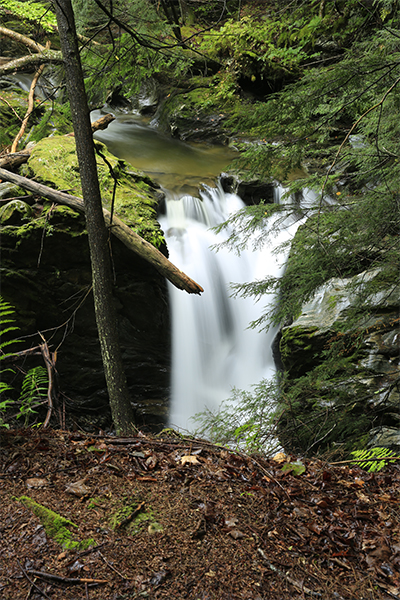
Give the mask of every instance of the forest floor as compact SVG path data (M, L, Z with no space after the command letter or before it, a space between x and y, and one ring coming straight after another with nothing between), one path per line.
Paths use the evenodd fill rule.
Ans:
M236 453L201 440L142 435L128 439L54 430L1 432L0 461L0 600L50 599L55 600L189 599L194 600L293 600L311 598L348 600L400 598L400 465L393 464L374 475L353 466L339 466L316 460L305 460L294 465L295 458L278 456L276 460Z

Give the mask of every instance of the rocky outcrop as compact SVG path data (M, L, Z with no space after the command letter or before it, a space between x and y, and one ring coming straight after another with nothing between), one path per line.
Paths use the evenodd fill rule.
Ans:
M173 137L188 142L198 142L227 145L229 141L229 136L223 125L227 115L212 107L206 108L206 85L192 89L175 91L167 95L160 104L152 122Z
M74 421L81 427L108 427L111 423L91 293L91 274L87 236L83 217L71 209L28 197L25 212L16 200L3 207L3 223L1 229L2 261L2 296L15 307L17 324L23 337L23 344L19 344L18 350L40 344L40 331L53 351L57 350L57 383L59 390L59 408L66 404L67 425L73 426ZM124 363L133 404L137 410L139 425L165 422L168 407L169 365L169 308L165 281L154 268L131 252L119 240L111 239L111 250L115 281L115 300L119 321L119 330ZM148 179L111 155L107 156L119 178L116 207L122 217L150 240L159 242L162 236L156 217L157 190L151 187ZM79 196L78 173L72 138L51 138L36 147L27 167L29 174L55 187L72 190ZM113 188L108 169L104 163L98 169L106 203ZM24 364L24 370L41 363L41 357L30 357ZM13 189L9 195L17 195Z
M313 446L319 439L326 447L341 445L351 448L376 445L400 448L400 333L399 324L400 286L396 280L384 286L380 282L375 293L367 294L360 303L359 293L366 285L378 280L380 269L373 269L347 279L332 279L317 290L311 300L302 306L301 313L291 324L283 328L281 333L280 350L283 367L288 377L287 386L298 391L296 400L286 415L281 430L286 443L304 451ZM292 432L290 437L284 433L291 419L296 419L304 424L301 434ZM332 359L331 349L335 349L335 362Z
M237 194L247 205L259 204L261 200L267 203L274 203L276 196L276 183L272 181L266 181L257 177L251 177L248 173L232 172L222 173L220 177L221 184L225 192Z

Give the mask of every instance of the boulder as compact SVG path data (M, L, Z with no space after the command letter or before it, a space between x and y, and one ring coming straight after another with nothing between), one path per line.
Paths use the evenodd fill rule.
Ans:
M292 417L303 422L314 423L324 444L344 444L348 447L356 449L374 437L370 431L379 426L393 430L400 434L400 391L398 385L400 378L400 334L398 324L400 297L400 285L396 282L382 283L380 269L373 269L345 279L330 279L316 291L311 299L302 306L300 313L292 323L282 328L280 343L280 356L287 379L287 390L298 389L296 402L292 404ZM303 451L315 442L316 430L308 425L308 435L303 428L300 447ZM282 435L287 445L291 443L283 430L287 422L284 418L281 425ZM374 445L389 445L378 442ZM331 354L332 347L337 350ZM360 297L365 287L366 292Z
M91 270L88 243L84 217L66 206L57 206L42 201L41 210L35 210L28 221L2 225L1 230L2 262L1 268L2 296L16 308L16 321L23 339L16 350L38 345L41 341L40 332L46 339L52 352L57 352L58 407L53 418L57 424L65 406L68 427L78 426L89 430L111 426L111 419L97 333L91 289ZM163 426L167 418L169 387L170 341L168 294L165 280L153 267L126 248L119 240L112 237L110 245L115 284L114 293L124 365L133 404L137 412L139 425ZM162 235L156 216L157 192L142 175L111 155L106 155L118 177L116 212L149 241L160 242ZM54 187L73 190L76 195L80 194L79 174L74 153L73 138L51 138L37 144L26 169L31 176ZM105 203L110 202L113 186L108 167L99 163L99 175ZM43 363L41 356L26 357L24 370Z
M248 205L259 204L261 200L271 204L275 202L276 188L276 182L268 181L254 177L249 177L248 174L229 172L227 173L222 173L220 177L221 184L225 192L237 194Z

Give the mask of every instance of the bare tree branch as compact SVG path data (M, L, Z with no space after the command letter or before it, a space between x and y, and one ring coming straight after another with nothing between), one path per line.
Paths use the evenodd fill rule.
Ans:
M34 106L34 94L37 82L44 69L44 64L42 64L36 72L31 83L28 99L28 109L25 115L21 125L20 129L15 138L12 144L11 149L11 153L15 153L17 151L18 143L25 131L29 118L33 112Z

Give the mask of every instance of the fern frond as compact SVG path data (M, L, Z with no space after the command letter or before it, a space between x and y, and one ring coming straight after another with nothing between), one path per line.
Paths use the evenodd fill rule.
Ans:
M5 318L12 315L13 317L15 312L13 307L0 296L0 337L12 331L16 331L20 329L17 325L7 325L16 322L14 318ZM3 348L12 344L20 340L13 339L11 340L0 341L0 361L5 359L7 357L12 355L12 353L4 353ZM6 325L8 326L4 327Z
M355 460L354 464L356 464L362 468L367 470L370 472L375 472L379 471L386 466L387 463L394 462L394 460L390 460L391 457L395 457L397 454L388 448L380 447L375 447L368 450L358 450L351 453Z
M42 401L47 396L48 378L46 368L39 366L28 371L23 380L19 401L23 403L29 403L35 400Z

